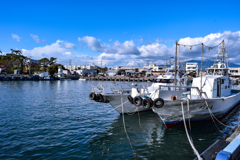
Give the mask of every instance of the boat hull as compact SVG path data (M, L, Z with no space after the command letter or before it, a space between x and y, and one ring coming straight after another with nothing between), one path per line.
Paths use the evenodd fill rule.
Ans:
M119 113L122 114L130 114L140 111L146 111L151 109L147 109L141 106L138 107L133 104L130 103L128 99L129 94L123 94L123 110L122 107L121 95L119 94L105 94L107 95L102 95L108 100L109 100L110 105Z
M211 120L211 116L209 110L210 110L213 115L218 118L220 118L226 114L237 105L240 101L240 93L224 98L200 99L193 100L189 100L189 110L188 112L187 101L183 101L183 106L185 118L186 120L190 119L191 122L194 122L206 120ZM164 106L162 108L158 108L154 107L152 108L154 112L158 114L163 121L166 127L172 127L183 124L183 116L181 104L181 100L172 101L170 100L164 102ZM208 105L209 109L207 107Z

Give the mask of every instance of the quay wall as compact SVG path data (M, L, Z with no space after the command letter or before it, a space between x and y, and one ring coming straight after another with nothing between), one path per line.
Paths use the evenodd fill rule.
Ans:
M105 77L99 76L91 77L87 77L76 75L69 75L64 78L67 79L78 80L79 78L94 81L131 81L142 82L146 82L150 81L152 82L156 80L156 77L137 77L135 78L123 76L109 76ZM27 75L12 75L8 74L10 75L0 75L0 81L18 81L35 80L46 80L44 79L39 77ZM53 77L55 78L50 80L60 80L59 78Z

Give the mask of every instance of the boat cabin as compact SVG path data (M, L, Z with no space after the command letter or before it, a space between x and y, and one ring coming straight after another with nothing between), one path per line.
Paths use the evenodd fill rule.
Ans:
M219 63L214 65L210 68L206 69L206 75L204 76L202 76L202 84L201 83L201 77L195 78L193 80L192 87L198 87L200 90L202 85L202 91L206 93L209 99L210 98L217 98L229 96L231 93L231 84L229 80L228 71L228 70L225 64L219 62ZM191 95L199 95L199 92L195 90L197 89L192 88L191 91Z

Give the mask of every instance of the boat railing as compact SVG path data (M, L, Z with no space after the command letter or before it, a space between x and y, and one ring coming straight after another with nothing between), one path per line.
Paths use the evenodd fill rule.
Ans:
M206 92L199 91L201 90L197 87L187 86L173 86L163 85L159 85L159 89L161 90L163 88L168 88L168 90L172 90L169 88L175 88L173 89L182 91L183 88L190 89L190 97L191 95L191 89L194 89L198 91L196 92L198 92L200 97L202 97L204 95L207 100L208 98L208 97L206 93Z

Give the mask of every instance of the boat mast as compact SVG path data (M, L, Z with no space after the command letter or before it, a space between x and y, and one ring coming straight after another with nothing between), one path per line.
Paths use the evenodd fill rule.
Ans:
M174 77L175 87L177 84L176 78L177 72L177 48L178 42L176 40L176 44L175 57L175 72ZM175 89L176 91L176 88Z
M202 70L203 56L203 48L204 46L202 42L202 47L201 60L201 76L200 89L201 93L202 91Z

